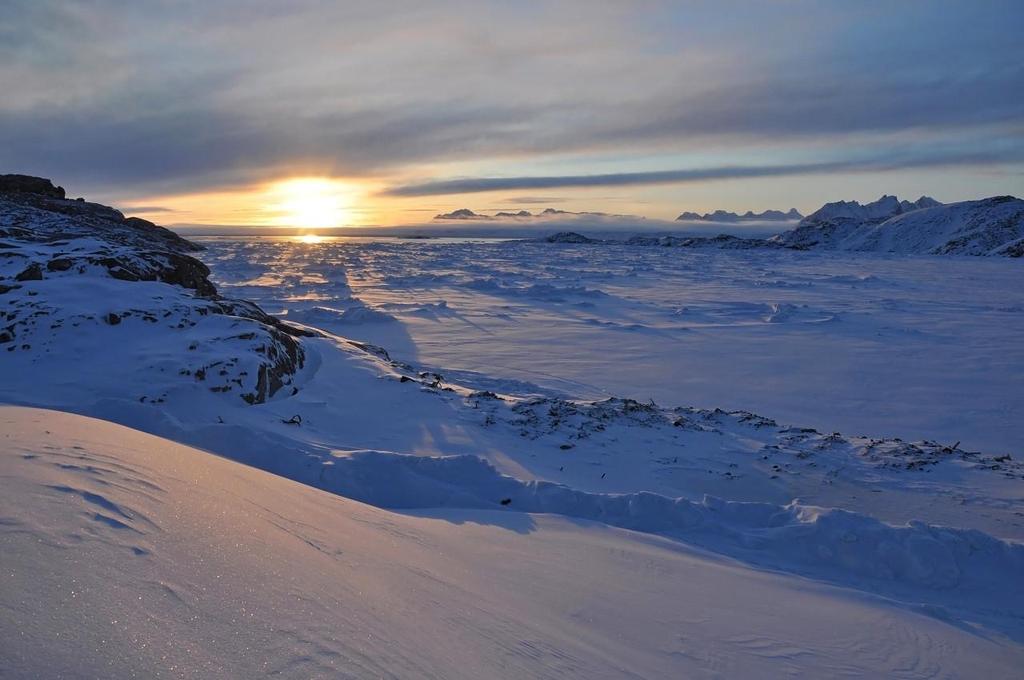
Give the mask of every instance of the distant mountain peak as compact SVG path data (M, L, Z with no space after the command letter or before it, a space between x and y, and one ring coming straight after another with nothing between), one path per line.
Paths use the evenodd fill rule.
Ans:
M999 197L945 204L923 195L916 201L900 201L894 196L886 195L873 202L862 205L856 201L840 201L829 203L802 220L795 229L775 237L774 241L793 248L877 252L933 254L1024 256L1024 201L1011 197Z
M691 211L681 213L675 220L680 221L700 221L723 222L752 221L775 221L798 220L803 216L794 208L786 212L778 210L766 210L760 213L755 213L749 210L741 215L720 209L702 215Z
M905 200L901 201L895 195L884 195L871 203L861 204L857 201L839 201L827 203L821 208L803 219L800 224L807 225L854 221L878 223L897 215L925 208L942 206L942 204L932 198L924 196L913 202Z
M437 214L434 218L436 220L480 220L493 219L489 216L475 213L475 212L467 208L461 208L448 213Z

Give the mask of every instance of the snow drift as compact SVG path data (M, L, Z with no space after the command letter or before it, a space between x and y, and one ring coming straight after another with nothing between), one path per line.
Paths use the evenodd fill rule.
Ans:
M498 510L439 510L398 514L327 494L190 448L102 421L34 409L0 407L0 546L4 570L0 599L0 675L12 678L65 677L390 677L445 678L518 677L774 677L794 674L924 678L938 675L1012 677L1024 661L1020 646L1006 638L1020 636L1019 616L965 610L922 589L900 602L746 566L674 542L553 516ZM755 543L762 509L709 504L703 511ZM992 569L990 584L1008 595L1000 611L1020 610L1014 574ZM1001 564L990 545L972 538L980 552L963 560L966 565ZM857 543L840 538L859 522L841 518L829 531L840 539L828 549L851 550ZM936 551L930 541L958 542L940 537L909 548L923 560ZM811 509L801 509L775 523L779 528Z

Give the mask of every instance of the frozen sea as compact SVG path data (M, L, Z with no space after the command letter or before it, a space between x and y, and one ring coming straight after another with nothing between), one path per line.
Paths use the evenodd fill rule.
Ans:
M396 359L438 370L476 387L514 381L520 390L588 398L624 396L660 404L748 410L785 422L851 434L927 439L995 452L1020 452L1024 435L1024 272L1019 261L998 259L777 251L711 251L643 246L539 243L509 240L356 238L332 237L309 242L283 237L198 237L208 250L203 256L224 294L254 300L271 313L384 347Z
M1019 262L993 259L889 257L468 240L329 239L206 238L205 260L225 297L252 299L281 317L325 331L301 339L303 361L262 404L244 399L273 350L265 325L167 282L122 280L97 267L51 272L6 291L21 343L5 352L0 397L0 534L6 587L0 594L0 677L140 677L165 666L196 677L775 677L1016 677L1024 656L1024 486L1020 451L1022 299ZM110 247L89 237L20 245L38 263ZM22 272L25 263L8 257L7 272Z

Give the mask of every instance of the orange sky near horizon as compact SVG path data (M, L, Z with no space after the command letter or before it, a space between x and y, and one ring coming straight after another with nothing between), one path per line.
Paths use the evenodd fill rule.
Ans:
M138 198L133 204L158 206L158 210L142 208L134 212L130 206L123 209L128 214L135 214L162 223L206 225L240 225L270 227L292 227L306 229L328 229L379 224L386 213L373 207L374 203L366 198L376 189L362 181L320 177L296 177L244 187L217 191Z

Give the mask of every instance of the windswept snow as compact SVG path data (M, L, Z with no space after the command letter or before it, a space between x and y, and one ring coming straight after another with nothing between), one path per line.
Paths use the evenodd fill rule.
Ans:
M917 592L938 594L927 604L884 597L751 566L670 540L549 515L499 510L441 510L398 514L334 496L184 446L101 421L46 410L0 407L0 544L4 574L0 597L0 672L6 677L411 677L434 678L529 677L780 677L795 674L818 677L1012 677L1023 662L1013 573L999 572L1001 561L1012 568L1022 549L946 532L906 543L922 561L963 539L980 550L959 559L991 568L990 592L1003 588L1008 598L986 614L1004 625L969 623L941 603L943 582L918 586ZM902 544L874 543L888 532L861 534L857 522L804 509L791 516L837 537L835 544L811 542L812 551L864 555L875 549L896 561ZM707 507L740 537L757 546L760 508ZM921 569L947 576L955 566L939 560L931 564L898 563L911 575ZM790 553L802 551L807 535L787 540Z
M1014 454L1024 449L1024 436L1015 422L1024 419L1024 390L1020 389L1020 367L1024 365L1024 298L1019 261L1002 259L920 258L817 252L657 248L615 244L459 243L328 240L311 246L286 239L203 239L216 282L227 293L257 301L270 312L302 321L310 308L368 307L396 318L400 323L312 323L340 335L385 346L393 357L452 376L459 372L523 383L577 398L628 397L674 407L684 405L751 411L786 423L851 434L935 440L972 449Z

